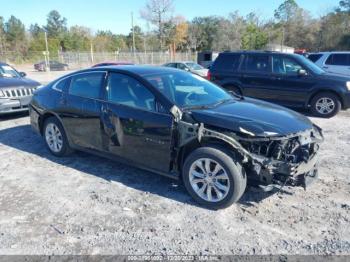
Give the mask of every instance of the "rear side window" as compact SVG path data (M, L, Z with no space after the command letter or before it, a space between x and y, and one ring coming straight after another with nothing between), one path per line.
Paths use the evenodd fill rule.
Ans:
M174 63L170 63L165 66L170 67L176 68L178 66Z
M307 58L310 60L315 63L316 62L322 57L322 54L310 54Z
M266 73L271 72L270 66L269 63L269 55L262 55L258 54L260 55L250 55L246 56L245 65L245 70L249 72L257 72Z
M350 54L331 54L326 61L326 65L330 65L345 66L350 66Z
M69 78L68 78L61 80L54 85L53 88L60 91L63 91L64 89L67 85L69 81Z
M240 59L241 55L239 54L221 54L215 61L213 66L212 66L214 70L234 72L238 70L240 63Z
M74 76L72 78L69 90L69 94L87 98L97 99L100 95L101 86L102 86L105 74L106 73L99 72L96 72L92 73L85 73Z

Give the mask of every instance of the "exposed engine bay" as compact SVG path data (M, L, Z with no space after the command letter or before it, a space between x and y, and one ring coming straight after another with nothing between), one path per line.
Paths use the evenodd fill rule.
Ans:
M203 124L193 124L181 120L177 123L179 130L179 146L181 147L189 143L196 138L200 143L207 139L213 139L217 141L221 141L232 148L236 158L238 158L243 165L250 181L263 187L272 185L281 186L287 185L296 186L301 186L304 188L317 177L317 168L319 144L323 141L322 130L315 125L311 129L286 136L281 136L259 137L230 131L220 130L215 130L216 128L208 128Z

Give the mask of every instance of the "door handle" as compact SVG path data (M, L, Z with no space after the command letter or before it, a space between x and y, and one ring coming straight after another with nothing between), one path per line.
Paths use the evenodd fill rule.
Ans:
M109 111L106 106L102 105L101 106L101 112L104 113L108 113Z
M280 77L272 77L273 80L282 80L282 78Z

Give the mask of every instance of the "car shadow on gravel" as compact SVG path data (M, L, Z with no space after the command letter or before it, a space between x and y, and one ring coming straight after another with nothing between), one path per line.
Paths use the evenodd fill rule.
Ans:
M183 203L199 207L187 193L181 182L159 175L146 171L132 167L107 159L82 152L76 152L68 157L58 158L49 153L45 146L43 139L32 130L30 125L23 125L0 130L0 143L24 152L29 153L48 160L63 166L75 169L86 174L98 177L110 182L115 181L135 189L164 197ZM238 203L249 207L253 202L258 202L272 195L272 192L268 193L262 192L249 187Z
M26 110L25 112L9 113L4 115L0 115L0 122L3 121L11 120L19 118L28 116L29 114Z

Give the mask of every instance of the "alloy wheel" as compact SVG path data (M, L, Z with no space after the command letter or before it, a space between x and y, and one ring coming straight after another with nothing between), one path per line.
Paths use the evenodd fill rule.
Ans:
M46 126L45 133L45 137L47 144L49 147L53 152L58 153L62 150L63 144L63 138L59 128L54 123L50 123Z
M317 100L316 104L316 108L317 112L318 112L323 115L326 115L331 113L335 110L336 106L335 102L330 98L324 97Z
M202 158L195 161L191 166L189 174L189 178L190 184L192 188L199 197L206 201L211 202L218 202L224 199L227 195L230 189L230 181L228 176L224 168L217 162L212 159L208 158Z

